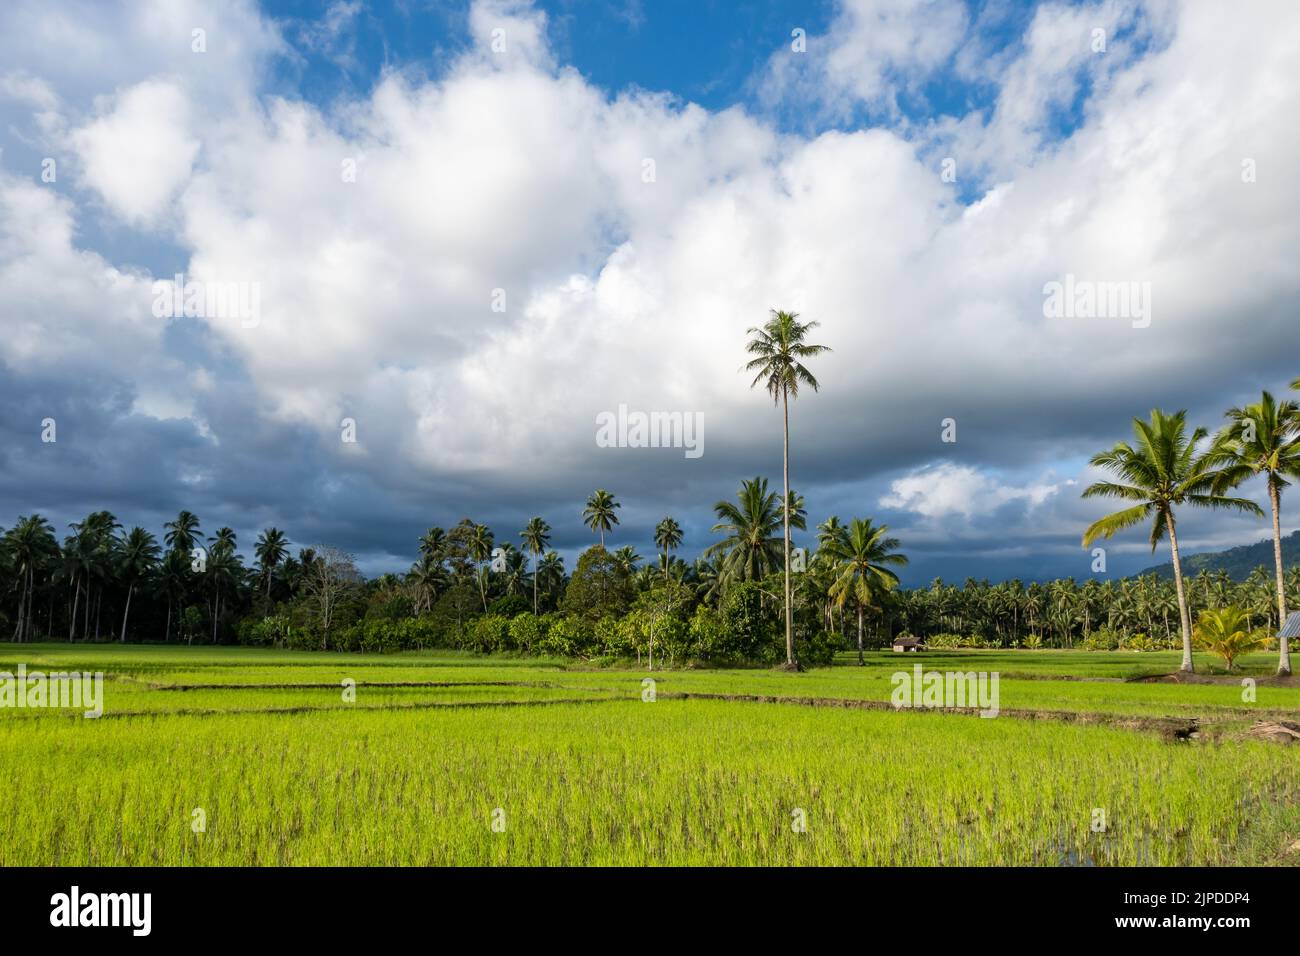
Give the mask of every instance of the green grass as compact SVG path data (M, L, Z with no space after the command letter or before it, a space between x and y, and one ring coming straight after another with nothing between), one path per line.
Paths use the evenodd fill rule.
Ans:
M1238 687L1069 679L1133 677L1133 666L1168 672L1178 657L1049 651L870 654L867 667L840 666L796 674L757 670L670 671L655 674L658 700L641 701L643 672L437 652L383 656L290 653L250 649L0 645L0 669L104 670L105 717L95 720L52 710L0 710L0 771L8 784L0 808L0 865L411 864L815 864L1212 865L1298 862L1288 848L1300 838L1300 762L1286 746L1221 736L1174 743L1154 733L1090 723L674 697L679 693L886 701L899 668L1000 671L1002 709L1061 710L1130 716L1183 715L1232 728L1256 715L1297 713L1297 689L1260 686L1257 704L1244 704ZM356 680L356 703L343 702L342 679ZM1260 677L1269 672L1269 655L1246 662ZM206 832L190 829L195 807L206 812ZM505 831L490 827L495 808L504 811ZM806 833L792 829L796 809L808 820ZM1105 811L1105 831L1092 830L1095 810Z

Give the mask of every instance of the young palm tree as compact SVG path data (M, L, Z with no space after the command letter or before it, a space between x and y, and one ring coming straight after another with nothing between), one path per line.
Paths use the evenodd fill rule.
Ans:
M540 517L532 517L520 535L526 547L533 556L533 580L534 616L538 613L539 604L538 599L538 563L539 557L545 550L549 542L551 529L548 523Z
M1215 509L1230 509L1263 516L1262 509L1247 499L1227 497L1214 491L1225 478L1215 466L1215 451L1197 454L1196 446L1209 434L1205 428L1197 428L1188 436L1185 410L1171 415L1153 408L1149 422L1133 419L1136 446L1123 441L1091 458L1092 465L1113 472L1121 482L1100 481L1084 490L1083 498L1106 497L1132 502L1131 506L1096 521L1084 532L1082 544L1087 549L1097 538L1108 537L1153 518L1150 539L1153 552L1166 534L1169 538L1180 616L1183 650L1182 672L1193 672L1191 620L1182 571L1174 509L1184 504Z
M271 583L274 570L289 555L288 540L284 532L276 528L272 527L263 531L256 542L254 550L266 582L266 597L269 603Z
M153 570L158 560L159 550L155 537L143 528L133 527L121 541L119 553L119 573L128 590L124 611L120 637L120 642L125 644L129 613L133 594L138 582Z
M1240 408L1232 408L1226 414L1230 424L1220 433L1216 442L1219 463L1223 468L1223 480L1216 491L1222 492L1255 475L1265 475L1272 515L1278 621L1285 622L1287 615L1280 515L1281 490L1291 483L1286 479L1300 477L1300 406L1291 401L1277 402L1269 392L1264 391L1259 402ZM1278 676L1291 675L1288 637L1280 637Z
M747 345L747 351L754 356L744 367L747 371L756 373L751 388L763 382L776 403L781 403L783 416L783 477L785 493L780 500L790 502L789 461L789 399L798 397L799 385L804 384L819 392L819 382L803 364L803 360L830 350L826 346L807 344L804 339L808 332L817 327L817 322L799 323L797 314L772 309L772 316L762 328L750 328L747 334L754 336ZM791 521L790 509L784 509L784 596L787 654L787 666L794 667L792 599L790 579Z
M595 532L599 532L601 547L604 548L604 534L620 523L615 511L621 507L612 494L603 489L597 489L588 499L582 515L585 525Z
M768 481L764 478L758 477L743 482L737 496L739 504L720 500L714 507L718 521L711 529L711 533L725 533L728 537L705 550L705 558L720 557L719 584L723 587L736 580L759 580L779 567L781 542L778 531L784 521L778 493L768 491ZM791 521L800 530L804 525L797 511Z
M1207 610L1201 613L1194 632L1194 639L1197 645L1223 659L1227 670L1231 671L1235 658L1261 646L1266 638L1262 629L1251 629L1248 613L1235 605L1213 610Z
M857 607L857 641L859 666L864 665L863 648L863 618L865 609L872 606L875 593L891 590L899 585L897 574L890 567L905 566L908 562L907 556L896 552L900 545L899 540L888 536L888 526L874 526L871 520L854 518L842 535L829 541L826 547L835 562L837 576L829 591L841 609L848 598L852 598Z
M637 566L642 559L636 552L633 546L624 546L617 549L613 554L614 560L622 572L629 576L633 576L637 570Z
M671 517L665 517L656 526L654 538L655 545L663 551L663 566L666 581L668 576L670 551L675 550L681 545L684 535L680 526L676 520Z

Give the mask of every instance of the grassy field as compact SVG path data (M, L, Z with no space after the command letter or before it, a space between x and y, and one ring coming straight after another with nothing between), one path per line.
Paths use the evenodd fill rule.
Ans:
M928 864L1291 864L1300 859L1300 760L1284 744L1240 738L1255 719L1296 719L1300 687L1260 683L1254 703L1243 702L1239 678L1195 684L1134 681L1176 669L1177 654L953 651L910 656L874 652L861 669L850 662L798 674L757 670L692 670L655 673L656 700L643 701L643 670L583 669L571 662L484 658L445 652L377 657L223 648L0 645L0 670L104 671L104 716L96 720L59 710L0 709L0 772L7 784L0 806L0 865L239 864ZM920 661L926 669L998 672L1002 715L997 718L890 709L891 675ZM1275 658L1263 653L1242 661L1242 674L1266 678ZM1174 739L1161 718L1195 728L1192 739ZM343 681L355 681L355 701L344 700Z

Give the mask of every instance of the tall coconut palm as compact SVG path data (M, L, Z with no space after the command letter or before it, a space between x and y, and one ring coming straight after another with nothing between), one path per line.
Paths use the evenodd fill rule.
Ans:
M778 493L769 492L767 478L757 477L743 482L737 496L738 502L720 501L713 506L718 522L711 529L711 533L724 533L727 537L706 549L705 557L720 557L719 584L724 587L736 580L757 580L776 570L780 563L781 541L778 531L784 521ZM791 522L802 530L803 524L796 511Z
M212 643L216 644L218 640L218 629L225 596L228 590L233 590L243 576L243 567L233 545L233 534L223 537L220 531L213 539L213 543L207 563L205 573L213 593L212 606Z
M832 515L820 524L817 528L818 533L817 537L819 546L823 548L832 547L835 543L843 541L847 533L847 529L837 516Z
M1271 506L1274 546L1277 609L1279 622L1285 622L1287 615L1280 515L1281 490L1291 483L1286 479L1300 477L1300 407L1293 401L1277 402L1269 392L1264 391L1259 402L1240 408L1232 408L1225 413L1229 423L1220 434L1216 442L1218 462L1223 468L1223 480L1216 490L1222 492L1255 475L1264 475ZM1288 637L1282 636L1280 640L1278 676L1291 675Z
M538 516L531 519L520 534L521 539L533 558L533 581L534 615L538 613L539 604L538 595L538 561L541 554L545 551L550 539L551 528L545 520Z
M435 598L447 583L447 572L439 559L424 552L406 575L408 582L413 588L415 593L414 610L417 615L432 610Z
M538 565L536 572L541 590L547 594L552 607L562 592L565 584L565 574L563 558L556 551L550 551L544 555Z
M6 532L2 540L7 564L12 568L20 594L17 620L13 639L18 642L29 641L33 635L33 620L34 586L37 572L57 559L60 550L50 522L41 515L21 516L14 527Z
M263 530L253 548L265 580L265 594L269 603L272 577L275 570L289 554L289 542L284 532L277 528L273 527Z
M1133 503L1128 507L1096 521L1083 534L1082 545L1086 548L1099 538L1108 537L1153 518L1149 540L1153 551L1168 534L1179 608L1183 651L1182 672L1192 673L1192 628L1178 543L1174 506L1186 505L1221 510L1234 510L1263 516L1262 510L1250 500L1222 495L1215 490L1225 479L1217 467L1215 450L1199 454L1196 447L1209 435L1205 428L1196 428L1188 435L1185 410L1171 415L1153 408L1149 422L1133 419L1136 446L1123 441L1091 458L1091 465L1113 472L1121 481L1099 481L1084 490L1083 498L1101 497L1114 498Z
M817 322L799 323L797 314L772 309L771 319L761 328L750 328L747 334L753 336L747 346L748 353L754 356L744 367L747 371L756 373L750 387L755 387L762 381L775 402L781 404L783 416L783 477L785 493L780 500L790 502L789 459L789 400L797 397L801 383L819 392L819 383L801 361L828 351L829 347L805 343L805 335L818 326ZM784 597L787 655L787 666L794 667L792 594L790 581L791 523L791 509L786 508L784 518Z
M837 576L829 591L839 607L843 607L847 599L852 598L857 608L857 641L859 666L863 665L863 618L865 609L873 606L876 594L896 588L900 582L892 567L906 566L908 558L896 550L901 546L899 540L889 536L887 525L874 526L870 519L853 518L842 535L831 539L825 547L835 562Z
M152 571L156 565L159 557L159 548L155 537L143 528L133 527L121 541L118 556L120 578L127 586L127 593L119 642L125 643L130 608L133 595L137 584Z
M671 517L665 517L656 526L654 536L654 543L663 553L663 566L666 581L668 576L670 551L675 550L681 545L684 537L683 531L677 521Z
M441 558L446 544L446 533L443 528L434 525L419 540L419 548L422 555L432 558Z
M208 538L211 545L210 552L215 553L219 551L231 554L235 552L237 541L236 531L228 527L222 527L213 535Z
M115 534L122 526L110 511L101 510L90 514L81 522L70 525L77 534L79 551L85 562L86 600L83 613L82 630L83 638L89 637L90 617L93 602L95 608L95 638L98 639L104 584L111 575L113 560L112 552Z
M189 588L189 557L180 550L172 549L167 552L160 563L156 582L157 592L167 599L167 610L164 641L169 641L173 607L181 608Z
M487 578L484 564L491 557L494 545L494 535L488 526L476 523L469 528L465 540L466 549L470 557L476 564L476 576L478 580L484 612L488 609L486 583Z
M200 523L198 517L188 510L181 510L175 520L164 524L165 533L164 540L169 549L188 554L192 551L200 537Z
M615 511L621 507L613 495L603 489L597 489L588 499L582 515L585 525L593 531L599 533L601 546L604 547L604 534L611 529L620 523Z

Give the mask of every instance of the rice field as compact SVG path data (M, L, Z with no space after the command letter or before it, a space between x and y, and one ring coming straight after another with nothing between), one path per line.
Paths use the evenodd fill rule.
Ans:
M1135 683L1131 678L1174 670L1177 656L1045 651L871 654L866 667L843 665L796 674L754 670L656 671L652 701L640 670L582 669L570 662L475 657L445 652L378 657L222 648L0 645L0 670L104 671L104 715L95 720L62 710L0 708L0 771L6 783L0 814L0 865L1133 865L1293 864L1300 861L1300 750L1239 735L1257 718L1294 719L1300 709L1300 688L1261 683L1250 703L1237 682L1207 684ZM999 672L1001 717L890 709L892 674L920 662L926 669ZM1152 728L1162 716L1196 721L1196 736L1179 741ZM1243 672L1265 678L1273 658L1262 653L1244 661Z

